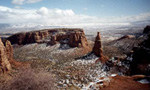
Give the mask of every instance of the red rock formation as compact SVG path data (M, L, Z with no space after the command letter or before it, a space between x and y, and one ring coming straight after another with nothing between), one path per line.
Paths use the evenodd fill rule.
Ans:
M71 33L69 36L69 46L72 47L87 47L88 45L88 43L84 33L82 32L74 32L76 33Z
M54 45L58 43L57 40L56 36L51 36L51 38L50 45Z
M128 39L135 38L135 36L133 35L126 35L122 37L116 40Z
M60 34L58 33L57 35L53 36L51 36L51 39L50 44L53 45L58 43L58 42L62 44L67 44L71 47L83 47L81 48L85 47L83 48L88 47L88 43L86 38L84 32L72 32L70 33L64 34Z
M11 70L11 65L8 59L7 52L6 54L6 49L4 45L1 40L1 37L0 39L0 71L2 71L4 73L10 70Z
M103 63L104 63L109 59L107 57L103 55L102 47L101 40L100 32L98 32L96 37L95 42L93 49L93 52L96 56L101 57L95 62L100 61Z
M58 42L62 44L67 44L71 47L87 47L88 45L88 43L84 33L82 29L73 29L61 28L63 29L59 28L61 29L52 29L44 30L36 31L21 33L16 34L9 37L8 40L10 40L12 44L17 44L22 45L32 43L37 43L42 42L47 39L49 40L51 38L50 44L54 45L54 43L55 45L57 41ZM67 41L68 42L63 42L63 41Z
M102 48L101 39L100 32L98 32L96 38L95 39L95 43L93 48L93 52L96 56L100 57L103 52L102 53Z
M101 87L99 90L150 90L150 84L142 84L136 81L134 81L132 77L128 76L117 76L113 77L110 77L110 81L108 85L106 86Z
M9 61L12 60L13 60L13 47L11 45L10 41L7 40L5 45L6 49L7 56Z
M14 60L13 56L14 52L13 53L13 48L10 41L7 40L5 44L7 57L9 62L10 62L10 64L15 66L18 67L22 66L23 64L22 63L15 60Z
M44 30L46 31L38 31L30 32L18 33L13 35L8 38L6 38L10 41L11 41L12 44L17 44L21 45L33 43L39 43L40 42L45 38L49 36L49 34L48 30Z

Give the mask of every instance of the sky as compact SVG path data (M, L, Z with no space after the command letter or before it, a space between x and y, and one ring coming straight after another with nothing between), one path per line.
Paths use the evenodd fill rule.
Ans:
M131 25L131 23L136 22L140 22L150 20L150 0L0 0L0 23L5 23L23 25L39 25L60 26L82 26L107 25Z

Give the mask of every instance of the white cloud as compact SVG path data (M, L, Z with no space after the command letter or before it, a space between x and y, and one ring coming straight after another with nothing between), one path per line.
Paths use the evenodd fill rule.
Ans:
M43 0L26 0L26 3L34 3L42 1Z
M40 8L38 11L37 9L37 14L46 15L48 15L49 12L47 8L45 7Z
M16 5L21 5L25 3L34 3L42 1L43 0L12 0L12 3Z
M84 11L85 9L85 11L89 9L87 8L83 8Z
M4 6L0 6L0 19L1 23L4 23L19 24L21 23L25 25L31 24L34 25L40 25L57 26L92 26L103 26L103 25L107 26L111 25L115 26L120 25L131 25L132 21L133 22L141 21L150 20L150 13L146 13L138 15L132 16L123 16L119 17L103 18L92 16L84 15L80 14L76 14L73 10L69 9L68 10L56 9L49 9L45 7L41 7L40 9L35 9L29 10L18 8L9 8Z

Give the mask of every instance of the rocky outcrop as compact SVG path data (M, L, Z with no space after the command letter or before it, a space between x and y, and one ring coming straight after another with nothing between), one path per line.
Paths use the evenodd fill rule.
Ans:
M7 56L8 60L9 61L11 65L18 67L19 67L24 65L22 63L15 60L14 61L13 53L14 55L13 48L10 41L7 40L5 43L6 51Z
M32 32L18 33L9 37L8 40L11 41L12 44L17 44L22 45L32 43L38 43L42 41L42 40L48 36L49 36L49 34L47 30L45 31L38 31Z
M84 33L82 32L74 32L76 33L72 33L68 36L70 37L69 42L69 46L74 47L87 47L88 45L88 43Z
M144 90L142 89L146 90L150 90L150 84L142 84L136 81L134 81L132 77L128 76L116 76L114 77L110 77L110 80L108 85L104 87L100 87L100 90Z
M150 31L150 26L146 26L143 31L143 34L148 34Z
M14 60L13 57L13 47L11 45L10 41L7 40L5 45L6 49L7 56L9 61Z
M96 56L100 57L103 52L102 53L102 48L101 39L100 32L98 32L96 37L95 40L94 47L93 48L93 52Z
M21 33L20 33L13 35L7 39L9 40L13 43L11 44L17 44L22 45L32 43L39 43L46 42L50 44L50 45L54 45L58 43L63 44L67 44L71 47L87 47L88 45L88 43L84 33L82 29L71 29L64 28L60 29L51 29L36 31Z
M54 45L58 43L57 40L56 36L51 36L51 38L50 45Z
M131 75L139 74L150 75L150 33L149 33L145 36L147 36L147 39L145 40L141 43L140 43L138 47L134 47L133 50L133 52L131 54L130 53L128 57L132 59L131 63L130 68ZM150 31L150 27L149 30L147 29L143 29L145 30ZM143 32L145 32L144 30Z
M8 58L10 56L6 56L8 55L7 52L7 51L2 41L1 42L1 37L0 39L0 72L4 73L11 70L11 65Z
M101 57L97 60L103 62L104 63L109 59L105 56L104 55L102 50L102 46L101 39L100 32L98 32L96 38L95 39L95 43L93 48L93 52L96 56Z
M2 70L2 73L4 73L11 70L12 67L17 67L24 66L22 63L15 60L14 61L13 53L14 55L13 51L13 48L10 41L7 40L5 43L5 47L2 41L1 42L1 37L0 39L0 73Z
M118 39L117 40L129 39L134 38L136 37L133 35L126 35Z
M66 34L58 34L54 36L51 37L51 39L50 44L53 45L59 42L61 44L67 44L71 47L88 47L88 43L84 33L82 30L82 32L76 31L75 32L71 32Z

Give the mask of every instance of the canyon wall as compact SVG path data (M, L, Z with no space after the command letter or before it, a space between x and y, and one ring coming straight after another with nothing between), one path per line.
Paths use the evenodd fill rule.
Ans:
M71 47L87 47L88 45L88 43L84 33L83 29L72 29L66 28L62 28L60 29L48 29L36 31L27 32L19 33L13 35L7 38L12 44L25 45L25 44L36 43L43 43L45 42L50 44L51 45L57 44L58 43L63 44L67 44Z

